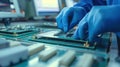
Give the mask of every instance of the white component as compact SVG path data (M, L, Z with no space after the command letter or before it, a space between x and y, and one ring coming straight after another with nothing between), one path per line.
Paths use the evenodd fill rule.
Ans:
M3 49L0 50L0 67L9 67L9 66L11 63L14 64L18 63L20 60L21 59L22 60L26 60L28 57L28 50L26 46L17 46L15 47L14 47Z
M0 39L0 49L9 47L9 42L8 41L4 39Z
M91 54L86 54L88 53L84 54L85 55L81 56L77 64L76 63L76 67L92 67L92 65L94 61L94 56Z
M76 52L71 50L70 50L66 52L60 60L59 62L59 66L63 66L67 67L74 61Z
M8 45L11 47L17 46L22 44L21 43L17 41L8 40L10 44Z
M42 61L46 61L52 57L57 53L57 49L55 48L50 48L52 49L48 49L40 53L39 57Z
M0 39L0 49L3 48L13 47L16 46L21 45L21 43L17 41L8 40L2 39Z
M56 30L58 31L52 31L40 34L35 35L36 38L38 39L42 37L43 36L51 37L58 33L60 33L60 30Z
M44 49L45 47L45 46L38 43L39 44L35 44L28 47L29 55L30 56Z

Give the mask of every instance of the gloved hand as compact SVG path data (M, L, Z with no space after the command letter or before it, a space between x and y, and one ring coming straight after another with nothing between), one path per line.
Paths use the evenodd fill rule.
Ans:
M86 37L88 37L88 41L91 42L95 42L93 41L97 40L97 36L100 34L107 32L120 32L120 12L119 14L120 10L120 6L115 5L113 6L97 6L93 7L89 13L79 22L78 28L75 32L73 36L74 38L79 39L86 39Z
M83 17L86 13L85 9L81 7L65 7L56 18L58 28L62 29L64 32L67 32L71 29L77 24L78 24L78 23Z

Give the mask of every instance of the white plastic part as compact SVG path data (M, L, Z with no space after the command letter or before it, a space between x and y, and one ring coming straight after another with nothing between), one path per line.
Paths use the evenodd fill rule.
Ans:
M9 41L8 41L4 39L0 39L0 49L1 49L9 47Z
M76 67L92 67L92 65L94 62L94 56L92 54L88 54L86 53L84 54L82 55L84 56L81 56L77 64L76 63Z
M45 46L38 43L39 44L35 44L28 47L29 55L29 56L33 55L38 52L44 49L45 47Z
M76 52L71 50L70 50L66 52L61 59L60 58L59 65L60 67L63 66L67 67L74 61Z
M52 48L48 49L40 53L39 57L42 61L46 61L52 57L57 53L57 49L55 48Z
M44 36L48 37L52 37L56 34L60 33L60 30L56 30L58 31L52 31L40 34L35 35L36 38L38 39Z
M21 45L21 43L17 41L8 40L9 42L9 47L13 47L16 46Z
M14 64L18 63L20 60L26 60L28 57L28 50L26 46L17 46L15 47L8 48L2 49L0 51L0 67L9 67L9 66L11 63Z
M21 45L21 43L17 41L8 40L2 39L0 39L0 49L5 48L13 47L16 46Z

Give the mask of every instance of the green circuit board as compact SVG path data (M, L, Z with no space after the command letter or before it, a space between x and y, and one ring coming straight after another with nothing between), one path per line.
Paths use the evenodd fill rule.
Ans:
M41 42L45 43L49 43L54 45L58 45L71 47L82 48L91 49L95 49L96 48L96 44L90 45L86 42L88 41L78 40L71 39L69 38L70 39L65 38L51 37L46 37L44 36L38 39L30 38L31 41Z
M57 53L57 55L49 60L50 61L44 62L43 62L38 59L39 60L35 62L31 62L37 59L36 58L38 57L38 54L36 54L32 56L30 56L27 60L23 61L22 61L19 63L15 65L12 65L12 67L31 67L30 63L32 63L34 65L44 65L42 66L46 67L44 66L49 67L50 64L53 64L57 62L53 62L57 59L59 59L59 57L60 57L67 51L63 49L66 49L66 47L70 47L70 49L72 48L76 50L77 49L79 49L79 51L77 51L76 57L83 55L83 53L91 53L96 56L97 59L95 60L98 62L94 63L93 67L106 67L108 63L109 57L106 53L109 49L110 43L110 33L108 33L104 34L101 38L101 41L99 43L89 44L88 41L80 40L76 40L70 37L66 37L66 35L62 34L64 35L60 35L46 36L42 36L39 38L35 38L33 37L37 34L39 34L39 32L34 30L8 30L10 31L5 30L1 30L0 33L0 38L4 38L13 40L16 39L18 40L16 41L23 41L27 43L28 42L32 42L41 43L47 45L58 46L62 46L60 47L55 47L57 48L61 48ZM74 67L75 64L78 60L77 61L77 57L74 62L74 63L72 63L70 67ZM29 46L31 45L27 45L25 46ZM87 51L89 51L90 49L90 52ZM17 33L17 37L16 35ZM84 51L85 49L86 51Z

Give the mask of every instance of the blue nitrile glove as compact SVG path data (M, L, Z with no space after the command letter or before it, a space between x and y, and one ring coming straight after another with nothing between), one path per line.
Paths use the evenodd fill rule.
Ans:
M120 10L120 6L114 5L112 6L97 6L93 7L89 13L81 20L78 26L78 28L75 32L73 36L74 38L79 39L86 39L84 38L88 37L88 41L91 42L95 42L93 41L97 40L97 36L100 34L107 32L120 32L120 12L119 14Z
M81 7L65 7L56 18L58 28L62 29L64 32L67 32L71 29L77 24L78 24L78 23L83 17L86 13L85 9Z

